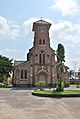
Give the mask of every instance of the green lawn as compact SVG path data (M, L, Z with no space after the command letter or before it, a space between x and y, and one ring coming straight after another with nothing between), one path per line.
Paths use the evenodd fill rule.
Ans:
M61 91L49 90L44 90L42 91L38 90L36 91L35 92L35 93L42 94L80 94L80 90L67 90Z
M76 88L80 88L80 84L71 84L71 86L75 86Z
M80 87L80 84L69 84L71 85L75 85L75 86L79 85Z

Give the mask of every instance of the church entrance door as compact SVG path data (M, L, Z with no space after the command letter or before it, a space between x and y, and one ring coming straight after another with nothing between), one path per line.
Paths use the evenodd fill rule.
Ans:
M44 74L40 74L39 79L39 81L45 81L46 79L45 75Z
M47 78L46 74L42 73L41 73L38 78L39 82L44 81L46 82L47 85Z

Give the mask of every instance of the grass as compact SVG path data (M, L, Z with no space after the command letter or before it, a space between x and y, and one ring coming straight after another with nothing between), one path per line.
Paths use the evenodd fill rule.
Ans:
M80 88L80 84L71 84L71 85L77 87L75 88Z
M67 90L61 91L51 90L47 90L39 91L41 90L36 90L35 93L42 94L80 94L80 90Z
M80 86L80 84L69 84L75 86Z

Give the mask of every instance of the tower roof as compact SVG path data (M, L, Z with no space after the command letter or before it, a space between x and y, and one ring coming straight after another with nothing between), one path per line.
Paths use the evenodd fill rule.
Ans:
M34 32L34 26L37 25L48 25L50 28L51 24L51 23L48 22L41 19L42 20L39 20L33 23L33 29L32 29Z
M50 24L52 24L48 22L41 19L42 20L39 20L33 23L36 24L48 24L46 25Z

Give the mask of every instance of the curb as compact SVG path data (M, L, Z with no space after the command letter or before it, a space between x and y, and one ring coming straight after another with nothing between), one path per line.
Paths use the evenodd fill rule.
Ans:
M80 94L58 94L60 95L56 94L51 94L53 95L49 94L40 94L32 92L32 95L42 97L51 97L56 98L60 97L58 98L69 97L80 97Z

